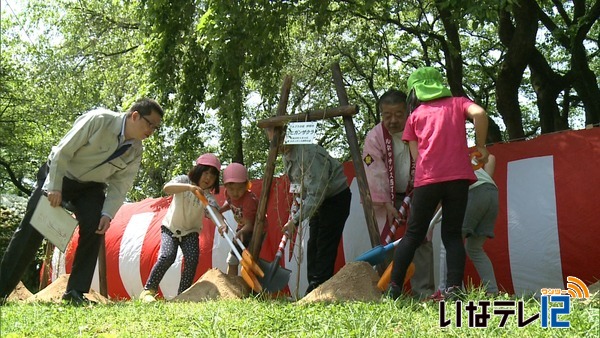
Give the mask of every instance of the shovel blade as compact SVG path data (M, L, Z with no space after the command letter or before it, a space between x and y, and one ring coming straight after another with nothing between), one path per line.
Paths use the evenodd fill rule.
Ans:
M260 259L258 263L261 268L265 271L269 271L268 272L263 279L259 279L263 287L263 289L269 292L276 292L280 291L285 288L288 284L291 274L291 270L282 267L278 264L279 260L272 262L268 262Z
M245 248L242 253L242 261L246 261L245 262L248 267L248 269L252 271L255 275L260 277L264 277L264 273L260 266L256 263L251 254Z
M257 292L261 292L263 289L260 283L255 275L250 271L246 270L244 266L242 266L241 271L241 275L243 279L246 283L253 291Z
M393 262L391 262L385 270L377 284L378 289L383 292L385 291L391 280L391 274L393 266ZM403 282L405 284L411 279L414 274L415 270L415 265L411 262L408 268Z
M363 261L368 263L372 265L376 265L384 261L386 257L386 251L382 245L379 245L362 254L355 259L355 261Z

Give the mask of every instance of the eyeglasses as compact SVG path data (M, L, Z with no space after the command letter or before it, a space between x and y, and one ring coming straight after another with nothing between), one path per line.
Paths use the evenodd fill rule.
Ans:
M159 129L160 127L160 125L157 125L153 123L149 120L143 115L140 114L140 115L146 122L151 129L155 131Z

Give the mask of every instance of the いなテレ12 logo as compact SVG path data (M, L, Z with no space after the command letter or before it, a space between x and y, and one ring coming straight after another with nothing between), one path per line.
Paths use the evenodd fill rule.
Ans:
M572 276L567 276L567 290L547 288L541 289L541 311L540 315L541 325L544 328L569 328L571 323L567 320L559 320L559 315L566 315L570 313L570 302L572 298L579 299L585 299L589 298L589 289L579 278ZM550 306L554 304L558 304L558 306Z

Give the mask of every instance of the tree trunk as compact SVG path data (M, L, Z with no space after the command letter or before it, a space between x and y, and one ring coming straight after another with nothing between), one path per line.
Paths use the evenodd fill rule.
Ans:
M595 74L589 67L586 50L582 42L574 45L572 49L571 68L574 73L576 80L573 82L573 86L577 92L583 103L585 111L586 124L596 124L600 123L600 89Z
M226 120L229 127L226 135L229 137L230 141L231 161L244 164L243 149L242 123L243 115L243 104L241 100L244 96L242 95L241 82L239 87L232 89L228 95L229 99L229 105L224 109L229 109L232 111ZM221 144L227 144L227 142L221 142Z
M558 94L570 85L565 82L565 78L553 71L542 54L536 48L531 56L529 63L529 67L531 71L531 83L537 97L537 105L539 112L540 125L542 134L556 131L569 129L567 116L562 117L557 102Z
M600 123L600 90L596 76L589 66L589 62L587 52L584 43L592 27L600 17L600 1L597 0L588 2L584 0L577 0L572 3L573 14L571 19L567 17L566 13L561 16L567 25L567 30L561 29L551 18L546 15L540 7L536 8L540 15L541 20L544 25L553 35L557 40L566 50L571 52L571 68L566 77L572 79L571 83L583 103L586 117L586 124L595 124ZM563 114L566 120L568 114ZM566 91L565 96L569 96Z
M458 29L456 22L452 17L452 14L446 5L441 5L440 1L436 0L436 8L438 9L446 34L447 41L442 47L446 62L446 68L448 83L453 96L467 96L463 87L463 64L462 51Z
M496 95L498 111L502 116L507 129L509 139L520 139L525 136L522 121L522 115L518 99L518 92L523 75L526 66L530 55L534 49L535 39L537 31L537 14L531 0L525 0L520 3L520 6L513 6L515 24L514 28L511 21L511 15L506 8L500 9L499 16L499 34L501 42L507 47L505 59L502 63L498 76Z
M488 132L486 140L486 144L496 143L501 142L503 141L502 134L499 127L495 121L488 115Z

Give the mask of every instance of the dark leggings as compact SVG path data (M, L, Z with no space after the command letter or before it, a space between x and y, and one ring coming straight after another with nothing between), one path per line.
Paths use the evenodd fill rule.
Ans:
M199 233L193 232L179 238L173 237L173 233L165 227L161 225L161 245L158 260L152 268L148 281L146 282L145 289L157 291L160 283L169 267L173 264L176 258L178 245L182 250L184 258L184 266L178 290L178 294L182 293L192 285L195 275L199 259Z
M447 252L446 260L448 269L447 274L447 286L461 286L463 280L465 261L465 252L462 239L462 226L468 198L468 192L469 180L457 180L432 184L415 188L413 194L412 202L407 231L395 250L394 255L394 262L391 279L397 286L402 286L409 265L413 259L414 253L425 237L437 206L441 202L443 207L442 212L442 223L441 233L443 242Z

